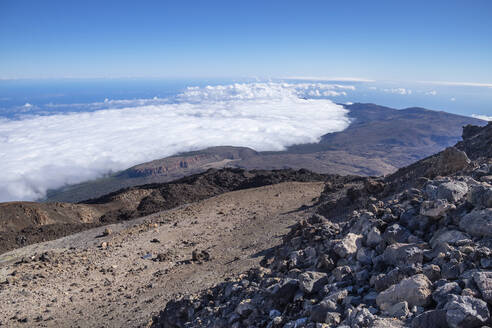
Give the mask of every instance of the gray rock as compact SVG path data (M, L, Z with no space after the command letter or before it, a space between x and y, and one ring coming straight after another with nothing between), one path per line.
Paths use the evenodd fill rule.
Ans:
M383 238L388 244L397 243L403 243L407 242L409 236L411 235L409 231L405 228L396 223L386 228L385 232L383 234Z
M240 302L235 309L236 313L243 317L247 317L249 315L255 310L255 306L253 304L251 299L245 299Z
M329 300L334 302L337 303L341 301L348 296L348 290L346 289L340 289L342 290L333 291L323 298L323 301Z
M315 322L325 323L329 323L328 321L332 320L336 320L336 315L334 315L336 309L336 305L333 301L327 300L323 300L318 304L312 307L311 312L310 319ZM338 324L340 321L340 316L337 312L338 316Z
M363 264L371 264L372 262L372 260L375 256L376 255L374 250L363 247L361 247L357 252L356 257L357 261L361 262Z
M435 200L438 198L437 195L438 188L434 183L434 181L430 181L425 187L425 194L426 194L428 199Z
M459 224L460 228L461 229L469 233L470 235L478 237L492 237L492 208L488 208L483 210L475 210L462 217Z
M373 314L366 308L357 308L350 314L348 319L351 327L367 327L372 324L375 318Z
M270 310L269 314L269 318L272 319L276 317L281 316L281 312L275 309L271 309L273 310Z
M435 157L431 167L427 171L424 175L431 176L438 176L436 175L444 176L449 174L454 173L465 168L469 165L470 161L468 157L465 152L460 150L455 147L449 147L440 153Z
M327 281L327 274L323 272L307 271L299 275L299 283L300 289L304 292L308 294L314 291L318 291Z
M405 266L417 264L422 263L423 259L423 250L416 244L408 244L396 243L387 247L383 254L384 261L389 264L396 266Z
M458 295L461 293L461 289L459 285L455 282L448 282L450 283L445 283L444 285L437 287L434 291L432 295L432 297L437 304L440 305L440 304L444 305L452 294Z
M333 282L333 280L339 282L343 280L350 275L351 275L352 272L350 267L348 266L341 266L337 267L333 270L331 275L330 282Z
M491 208L492 206L492 187L484 185L472 185L466 199L476 207L483 208L481 207Z
M412 328L449 328L446 320L446 310L431 310L422 313L414 318L412 321Z
M407 327L403 321L395 319L396 318L376 318L371 324L369 327L372 328L405 328Z
M406 278L406 276L399 268L395 268L387 273L388 274L381 274L375 277L374 280L374 285L376 290L378 291L382 291L398 283L405 278Z
M362 236L357 234L349 233L342 239L336 241L333 247L333 249L340 257L344 258L351 255L355 255L360 245L362 240Z
M290 302L293 298L297 290L298 290L299 282L297 279L293 279L287 278L282 283L278 283L269 287L268 290L271 296L274 301L280 304L286 304Z
M386 310L395 304L403 301L407 301L409 306L424 306L428 304L430 299L431 293L430 286L431 288L431 283L425 275L421 274L417 274L409 278L404 279L399 283L390 287L379 294L376 300L377 304L382 310Z
M439 266L434 264L428 264L423 267L423 274L432 282L433 282L440 279L441 277L441 271Z
M488 271L490 272L476 272L473 276L473 278L484 300L492 304L492 272Z
M382 239L381 234L378 228L374 227L368 232L366 239L366 245L369 247L375 247L379 245L381 243Z
M405 301L397 303L396 303L387 310L387 314L392 317L401 318L406 317L408 316L410 312L408 307L408 303Z
M479 299L469 296L458 296L452 295L450 301L444 306L444 310L446 310L446 318L448 325L452 328L469 328L480 327L488 321L491 316L487 307L487 303Z
M444 216L448 210L457 208L454 204L450 204L447 200L439 199L435 201L427 201L423 202L421 207L420 210L420 214L423 215L427 216L433 219L438 219Z
M341 320L341 316L339 313L335 312L328 312L325 317L324 322L330 326L334 327L339 324Z
M448 182L442 183L438 186L437 193L437 197L441 199L445 199L451 202L456 202L465 196L468 191L468 187L466 183L461 181L452 181Z
M451 230L443 229L434 233L434 235L430 241L430 245L434 248L439 244L442 243L446 243L452 245L465 240L470 239L470 236L469 236L461 231L457 230Z

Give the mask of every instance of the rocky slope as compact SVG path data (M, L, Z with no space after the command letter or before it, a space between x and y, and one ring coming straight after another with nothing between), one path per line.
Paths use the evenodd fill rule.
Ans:
M482 327L491 325L492 295L492 161L491 153L492 122L485 127L465 127L462 142L436 155L418 162L383 179L360 178L342 183L327 183L317 205L316 213L293 227L280 245L264 258L262 267L250 270L214 287L168 302L165 308L153 321L154 327L411 327Z
M257 152L251 149L240 147L215 147L195 152L187 153L141 164L123 171L101 179L67 187L49 192L47 200L52 201L78 202L89 198L98 197L121 188L143 184L168 182L186 175L202 172L210 168L233 167L248 169L282 169L287 167L297 169L303 168L320 173L351 175L380 175L392 173L399 168L436 153L460 141L462 126L469 124L483 125L487 122L472 118L420 108L409 108L401 110L370 104L344 105L350 112L351 124L346 130L336 133L325 134L319 143L296 145L279 152Z
M328 178L333 180L348 179L337 176L331 176L314 173L306 170L294 170L290 169L270 171L248 171L233 168L220 170L211 169L204 173L190 176L169 183L151 184L123 189L113 193L77 204L56 202L50 203L18 202L0 203L0 254L11 249L58 238L96 227L137 218L208 198L227 192L291 181L305 182L312 181L323 181Z
M324 182L286 182L257 188L251 188L230 192L144 217L92 229L52 241L26 246L0 255L0 327L145 327L153 315L157 314L164 303L178 295L197 292L258 265L264 253L281 242L281 236L287 232L290 226L303 218L323 190Z

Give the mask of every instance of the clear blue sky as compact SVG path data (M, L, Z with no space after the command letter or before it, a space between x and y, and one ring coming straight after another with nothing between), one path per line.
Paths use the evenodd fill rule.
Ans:
M406 81L419 80L465 81L490 83L492 79L492 0L402 1L265 1L216 1L212 0L140 1L49 1L0 0L0 78L97 77L165 77L176 78L223 77L344 76Z

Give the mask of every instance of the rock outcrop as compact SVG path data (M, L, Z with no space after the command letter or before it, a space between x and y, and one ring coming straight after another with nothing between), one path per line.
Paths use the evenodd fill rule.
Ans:
M347 180L342 185L331 182L327 184L313 216L294 226L277 249L263 259L261 268L251 270L233 279L194 295L184 297L168 302L165 308L153 321L154 327L284 327L482 327L491 325L492 287L492 210L490 201L492 168L492 123L484 128L465 127L463 143L407 167L384 179L377 180L366 178Z

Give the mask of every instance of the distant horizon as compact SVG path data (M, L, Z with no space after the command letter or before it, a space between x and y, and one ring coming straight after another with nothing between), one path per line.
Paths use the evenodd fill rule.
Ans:
M492 82L457 81L435 80L424 80L386 79L375 79L363 77L345 77L341 76L337 77L319 76L269 76L265 77L255 76L59 76L57 77L0 77L0 81L18 81L29 80L33 81L54 80L139 80L184 80L188 81L199 80L251 80L265 81L272 80L288 80L292 81L297 80L328 82L383 82L406 83L412 83L427 84L447 86L462 86L492 88Z

